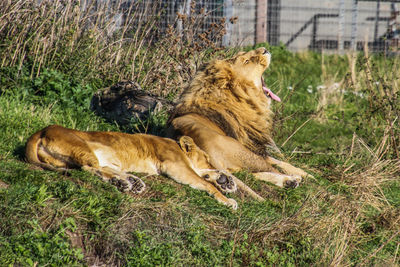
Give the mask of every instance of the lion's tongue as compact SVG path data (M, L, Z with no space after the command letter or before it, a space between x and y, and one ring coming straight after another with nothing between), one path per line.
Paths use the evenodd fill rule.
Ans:
M281 102L281 98L280 100L279 96L275 95L272 91L272 90L264 86L262 87L266 95L270 97L271 98L276 101Z

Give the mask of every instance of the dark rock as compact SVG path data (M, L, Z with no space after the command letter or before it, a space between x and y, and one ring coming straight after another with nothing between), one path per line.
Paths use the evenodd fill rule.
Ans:
M93 95L91 102L91 109L101 116L110 121L114 121L121 125L125 125L131 122L131 120L137 118L144 121L152 112L158 112L162 110L170 111L173 107L173 103L160 97L151 94L142 90L142 89L138 83L133 81L121 81L114 85L100 90Z

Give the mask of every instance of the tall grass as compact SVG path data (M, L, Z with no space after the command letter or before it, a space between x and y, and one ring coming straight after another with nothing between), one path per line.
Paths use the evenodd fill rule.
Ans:
M40 75L45 67L55 70L87 82L96 81L102 85L126 79L137 80L142 87L162 95L172 94L185 85L187 78L193 74L206 55L214 54L219 48L219 44L224 32L224 20L213 24L208 29L200 27L208 13L203 10L196 9L196 2L192 2L190 19L181 14L167 29L162 30L160 17L164 16L161 1L135 1L127 7L125 1L53 1L49 0L37 1L32 0L20 1L5 1L0 7L1 63L1 67L13 67L19 76L28 74L31 79ZM179 30L175 26L178 22L181 26ZM177 69L180 75L175 75Z
M143 56L139 52L152 41L152 36L157 20L156 4L152 5L137 2L122 10L123 1L116 1L112 3L91 1L45 1L6 1L0 8L0 32L2 39L2 43L7 45L2 47L2 59L1 66L17 66L19 70L27 66L31 78L39 76L44 67L59 70L66 71L71 75L77 75L82 78L115 79L139 77L143 66ZM121 24L120 18L123 14L127 19ZM140 62L138 68L131 64Z

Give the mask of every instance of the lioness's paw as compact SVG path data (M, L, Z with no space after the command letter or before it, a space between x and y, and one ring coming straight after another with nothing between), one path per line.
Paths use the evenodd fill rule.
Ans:
M231 193L236 191L237 190L237 186L233 178L229 175L219 171L217 172L216 172L212 175L207 174L203 176L203 178L212 183L223 192L227 193Z
M110 183L118 188L120 191L125 192L131 191L138 194L144 191L145 189L145 185L143 181L140 178L132 176L130 176L126 178L128 179L123 179L115 177L114 176L111 180L110 178Z
M142 193L145 189L145 183L139 178L134 176L130 176L129 175L128 180L131 184L131 191L138 194Z
M237 186L232 177L227 175L223 173L221 173L219 177L216 181L217 185L218 184L222 191L229 193L234 192L237 190Z
M132 186L131 183L126 180L115 177L114 177L110 179L110 183L115 186L117 187L117 189L123 192L127 192L127 191L131 190Z

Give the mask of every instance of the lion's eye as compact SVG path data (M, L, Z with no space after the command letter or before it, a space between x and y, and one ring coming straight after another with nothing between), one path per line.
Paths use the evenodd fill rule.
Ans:
M247 60L246 60L245 59L244 64L247 64L251 61Z

